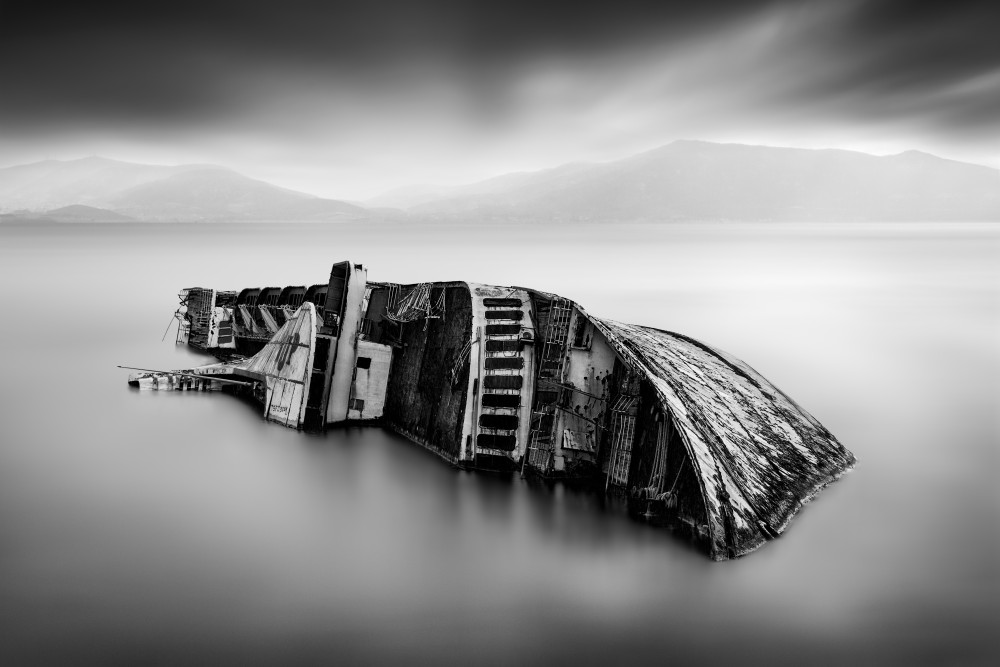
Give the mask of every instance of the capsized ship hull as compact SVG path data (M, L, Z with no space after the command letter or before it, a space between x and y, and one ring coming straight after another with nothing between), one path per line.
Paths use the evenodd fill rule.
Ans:
M261 403L265 418L289 427L314 430L345 422L373 422L391 428L456 465L589 480L607 492L625 495L632 514L689 535L718 560L746 554L782 532L806 500L855 465L855 457L809 414L744 362L681 334L596 318L570 299L532 289L450 281L410 285L370 282L361 264L334 263L327 284L220 291L194 287L181 291L178 341L224 358L223 363L177 372L176 380L157 378L154 387L167 389L202 379L239 386Z

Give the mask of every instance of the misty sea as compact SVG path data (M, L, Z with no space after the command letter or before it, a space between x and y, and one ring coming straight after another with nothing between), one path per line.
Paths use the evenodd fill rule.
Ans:
M244 224L0 225L0 665L533 664L998 665L997 622L1000 617L998 458L1000 379L1000 226L985 224L742 224L496 225L487 227L369 222L362 224ZM684 333L744 359L819 419L858 459L857 467L805 507L783 536L745 558L717 564L666 532L631 521L617 504L559 485L455 470L427 451L379 428L341 428L313 436L265 423L256 407L224 394L138 392L117 365L178 369L213 361L175 344L173 326L160 342L184 286L239 287L325 283L334 260L364 263L371 281L463 280L538 288L573 298L595 315Z

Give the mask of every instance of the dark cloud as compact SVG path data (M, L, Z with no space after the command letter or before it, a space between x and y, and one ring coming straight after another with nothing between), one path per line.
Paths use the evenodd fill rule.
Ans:
M1000 42L990 35L993 26L1000 24L1000 4L977 2L936 3L938 2L859 2L832 23L816 23L790 37L790 42L774 51L773 58L794 54L804 60L800 73L784 88L782 102L788 104L811 103L813 108L824 108L826 114L848 120L909 121L960 134L997 128L1000 117Z
M285 171L291 170L295 155L318 150L346 165L365 162L386 172L375 156L381 150L398 158L434 146L437 160L505 154L497 169L510 168L510 152L527 155L521 169L576 159L604 159L680 137L737 140L761 137L794 143L793 131L814 142L824 129L899 129L900 139L920 148L947 146L949 136L970 144L1000 132L1000 42L992 34L1000 19L996 3L836 0L771 0L543 3L539 2L295 1L50 2L0 0L0 148L28 147L32 140L109 136L146 145L266 145L285 154ZM250 159L222 149L201 159ZM918 131L935 140L920 143Z
M30 33L64 38L86 32L126 38L136 33L149 38L181 34L242 51L259 51L311 60L360 55L381 60L439 52L479 61L550 50L570 53L616 46L647 37L664 37L740 18L774 3L756 0L690 3L620 1L612 4L605 2L550 3L536 2L400 1L370 0L366 2L217 0L213 2L177 1L166 3L105 2L93 3L5 2L2 11L6 39Z
M253 103L243 95L254 93L255 70L263 67L286 71L328 71L332 79L368 80L371 86L395 83L395 74L417 63L445 69L475 95L502 96L507 85L539 58L586 58L608 53L640 51L647 46L685 43L769 11L795 15L834 5L852 6L811 38L827 59L841 59L845 66L821 82L835 91L853 86L924 89L999 66L995 3L983 2L793 2L578 2L573 4L528 2L260 2L235 0L211 2L4 2L0 8L0 76L6 101L1 112L8 122L22 115L31 123L75 114L180 121Z
M5 2L0 10L0 76L5 92L4 116L9 121L23 114L31 123L75 114L148 117L154 120L187 120L202 113L225 112L248 101L241 96L243 86L251 88L256 68L267 67L292 72L327 70L332 79L366 80L370 86L395 83L398 71L419 62L444 69L479 93L489 95L540 56L577 57L630 48L651 42L685 38L707 28L734 21L769 3L749 2L671 4L660 2L577 3L572 6L518 2L257 2L245 1L148 3L138 2L58 3L44 2Z
M827 55L844 57L853 66L845 70L846 83L853 81L860 85L879 84L892 91L902 89L922 89L932 92L935 87L994 71L1000 66L1000 41L991 34L1000 22L1000 4L987 2L922 2L893 0L888 2L861 3L836 32L827 49Z

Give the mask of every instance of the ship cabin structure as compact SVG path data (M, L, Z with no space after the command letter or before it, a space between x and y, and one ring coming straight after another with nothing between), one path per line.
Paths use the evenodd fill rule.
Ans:
M586 480L604 492L624 495L632 515L688 535L717 560L741 556L781 533L805 501L853 466L854 458L821 424L750 367L730 355L680 334L596 318L568 298L532 289L457 282L406 284L369 282L363 265L338 261L325 283L223 291L195 287L180 292L178 341L223 359L219 364L175 372L178 386L211 377L242 388L262 404L265 418L293 428L321 430L337 424L368 421L390 428L457 466Z

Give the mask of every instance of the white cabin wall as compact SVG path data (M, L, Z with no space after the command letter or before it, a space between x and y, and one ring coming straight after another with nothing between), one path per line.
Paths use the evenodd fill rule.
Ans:
M357 345L357 357L354 379L348 413L348 419L357 420L376 419L382 416L386 398L387 388L392 359L392 347L360 339ZM363 358L369 359L369 368L358 367L357 362ZM363 407L357 410L358 401L363 401Z
M218 306L214 306L211 311L211 316L210 321L207 347L210 349L236 349L236 342L233 327L233 312L231 308L226 308Z
M346 420L348 416L348 407L354 380L354 371L357 354L358 332L363 314L362 308L367 286L365 269L351 264L351 270L347 284L347 299L336 345L334 366L327 406L327 423L334 423Z

